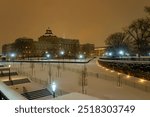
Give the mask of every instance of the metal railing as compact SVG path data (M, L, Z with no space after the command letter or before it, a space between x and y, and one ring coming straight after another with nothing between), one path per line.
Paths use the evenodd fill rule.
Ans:
M111 73L114 75L107 74L104 72L95 72L87 71L86 74L88 77L106 80L111 81L117 84L116 85L117 87L118 85L117 86L118 82L120 85L118 86L122 87L124 85L125 85L135 88L139 89L146 92L150 92L150 83L146 83L150 81L139 82L140 79L130 76L130 78L127 78L127 75L123 74L120 75L120 78L118 78L118 76L117 72L115 73ZM32 80L40 84L48 86L46 85L48 85L48 81L47 80L43 80L40 78L34 77L36 76L32 77L34 76L30 73L24 72L22 70L18 70L17 66L16 68L12 68L14 69L19 72L18 73L18 74L27 76ZM66 70L80 74L82 74L82 69L79 69L75 68L66 66L64 67L60 65L59 68L60 69ZM53 65L51 66L56 68L59 66L55 65Z

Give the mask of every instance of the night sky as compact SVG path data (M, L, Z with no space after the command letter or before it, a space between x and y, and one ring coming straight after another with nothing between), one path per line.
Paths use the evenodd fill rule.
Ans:
M144 11L144 6L150 6L150 0L0 0L0 49L2 44L14 42L15 39L19 37L29 37L37 40L39 36L43 35L48 26L52 30L54 34L60 37L75 39L79 39L81 43L92 43L98 46L104 46L104 41L107 37L109 35L116 32L121 31L125 27L126 27L134 20L141 17L145 17L147 15Z

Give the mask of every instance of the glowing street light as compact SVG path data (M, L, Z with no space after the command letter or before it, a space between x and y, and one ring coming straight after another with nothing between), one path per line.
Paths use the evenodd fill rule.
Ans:
M16 57L16 54L15 53L11 53L10 56L12 59Z
M50 58L50 54L46 54L46 57L49 58Z
M10 71L11 65L8 65L9 70L8 68L9 72L9 81L13 81L11 80L11 76ZM13 85L13 82L10 83Z
M122 50L120 50L119 53L122 57L124 55L124 51Z
M10 59L13 60L15 60L13 59L17 56L16 55L15 53L10 53Z
M63 50L59 52L61 53L59 54L64 55L65 52Z
M10 70L11 65L8 65L9 69L9 81L11 81Z
M130 78L130 75L127 75L126 78Z
M141 79L139 79L140 84L141 83L143 83L147 80Z
M11 53L11 55L10 55L12 58L15 57L15 53Z
M56 87L56 83L54 81L51 85L52 91L53 95L52 93L54 99L55 97Z
M48 54L48 51L44 52L47 54Z
M108 52L106 52L105 55L108 56Z
M111 56L113 55L112 52L109 52L108 55Z
M83 59L84 57L81 53L79 56L79 59Z
M105 70L107 71L110 70L106 68Z
M117 74L119 75L122 74L118 72Z
M65 53L62 49L60 52L61 57L62 55L63 61L63 71L64 69L64 55Z
M111 57L113 54L112 52L107 52L103 55Z

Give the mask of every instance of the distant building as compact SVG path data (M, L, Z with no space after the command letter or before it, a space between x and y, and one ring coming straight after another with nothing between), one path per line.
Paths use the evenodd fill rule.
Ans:
M95 47L94 51L94 55L97 56L102 56L104 53L106 49L106 47Z
M11 54L16 54L12 56L14 56L18 58L23 58L32 57L33 55L34 47L34 43L33 39L28 39L30 38L22 37L24 38L19 38L15 40L15 42L10 44L6 44L2 46L2 51L3 55L8 56L6 57L10 57L13 55Z
M33 39L27 38L20 38L16 39L15 43L14 41L15 51L18 56L18 57L22 58L26 58L33 57L34 56L34 52L35 46L34 48L34 43Z
M55 36L50 29L47 29L45 34L39 37L37 42L32 39L28 38L20 38L16 39L14 43L8 44L3 45L2 49L2 53L5 55L10 56L11 53L16 53L16 57L18 58L22 58L39 57L45 57L46 55L46 53L51 55L51 57L56 58L63 58L61 57L70 58L76 58L79 51L80 45L79 40L75 39L66 39L59 37ZM60 51L64 51L63 55L61 55Z
M15 48L13 43L11 44L4 44L2 47L2 53L3 55L7 55L7 56L11 53L15 51Z
M86 57L90 57L94 55L93 54L95 46L94 44L86 43L88 44L84 44L80 45L80 52L84 54Z
M62 57L62 56L66 58L75 58L79 51L79 44L80 46L79 40L75 39L66 39L59 37L55 36L50 29L47 29L45 34L39 37L38 42L35 43L36 47L35 45L37 53L37 54L41 54L39 53L43 54L40 52L47 52L51 54L52 55L54 56L52 57ZM64 55L60 55L60 51L64 51Z

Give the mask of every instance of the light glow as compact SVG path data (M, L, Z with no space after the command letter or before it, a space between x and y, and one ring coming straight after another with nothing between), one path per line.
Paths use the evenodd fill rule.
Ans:
M56 90L56 83L54 81L51 86L52 86L52 91L55 92Z

